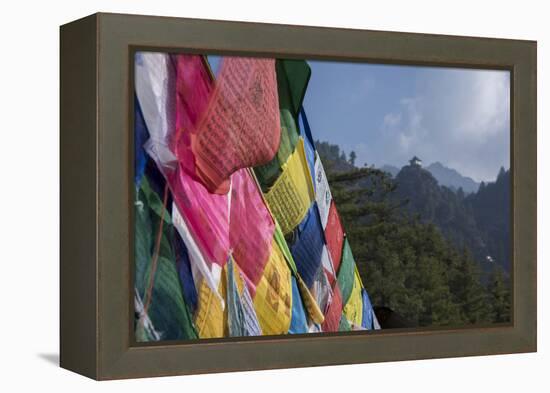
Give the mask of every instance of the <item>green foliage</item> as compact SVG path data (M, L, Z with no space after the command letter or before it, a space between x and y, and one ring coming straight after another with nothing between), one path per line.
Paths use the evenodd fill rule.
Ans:
M420 168L411 168L418 173L400 173L403 182L409 182L404 187L414 187L420 199L411 201L400 194L401 182L394 181L389 174L373 167L355 168L345 161L342 153L337 146L317 142L316 146L324 165L335 201L346 231L362 280L369 293L373 305L388 307L402 315L413 326L454 326L467 324L509 321L509 295L504 275L501 270L495 274L488 288L483 283L483 274L479 264L466 247L477 235L471 231L472 240L463 236L476 226L469 218L471 206L462 203L465 199L464 195L439 186L430 174ZM446 237L439 226L423 217L429 217L434 221L445 220L449 231ZM456 241L448 240L454 236Z

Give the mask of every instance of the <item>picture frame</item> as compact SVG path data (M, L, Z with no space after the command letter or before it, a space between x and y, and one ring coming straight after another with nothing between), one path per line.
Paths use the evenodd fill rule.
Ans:
M251 23L203 20L167 17L98 13L62 26L60 30L60 226L60 366L97 380L251 370L530 352L537 349L536 247L537 204L536 42L532 41ZM132 105L133 55L138 50L160 50L173 52L253 55L395 64L509 70L511 74L510 150L512 182L512 323L458 328L397 329L364 334L356 332L270 337L225 338L172 343L136 344L132 338L133 311L132 282L133 218L132 211L133 109Z

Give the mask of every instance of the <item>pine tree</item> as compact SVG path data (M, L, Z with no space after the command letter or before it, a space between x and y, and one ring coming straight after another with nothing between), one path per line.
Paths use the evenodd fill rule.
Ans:
M488 286L488 290L492 305L492 316L493 322L499 323L504 322L509 322L511 317L510 313L511 295L509 288L509 284L505 278L502 268L500 266L496 266L491 275Z
M349 157L349 163L354 166L355 166L356 154L354 151L351 151Z

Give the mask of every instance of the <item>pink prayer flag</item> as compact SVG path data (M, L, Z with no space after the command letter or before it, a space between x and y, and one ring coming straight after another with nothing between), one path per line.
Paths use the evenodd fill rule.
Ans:
M245 169L240 169L232 175L230 225L230 242L234 259L240 268L252 293L255 293L255 288L261 278L271 250L275 225L270 213L263 200L258 187L249 171Z
M195 132L200 119L207 110L214 88L214 83L206 65L204 57L199 55L173 55L176 60L176 145L174 149L181 165L191 176L195 177L195 157L191 147L191 135Z
M198 245L208 262L224 266L227 260L229 252L229 196L210 193L201 182L195 180L180 167L177 171L170 173L167 177L174 201Z
M223 61L208 107L202 116L195 131L191 133L191 148L194 154L196 173L210 192L225 193L229 188L229 178L237 169L265 164L272 160L278 149L280 141L280 126L275 59L269 59L234 57L225 57Z

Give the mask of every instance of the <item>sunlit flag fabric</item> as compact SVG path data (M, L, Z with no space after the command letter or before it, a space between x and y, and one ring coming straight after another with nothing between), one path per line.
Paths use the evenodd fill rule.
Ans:
M191 147L194 153L197 173L210 192L225 193L229 190L229 179L231 174L241 168L265 164L272 160L278 150L280 139L280 127L277 86L275 67L275 60L270 59L235 57L226 57L223 61L207 110L203 113L195 131L191 133Z
M302 103L311 71L306 61L224 57L216 80L204 56L142 52L136 54L134 115L135 137L135 282L134 295L136 340L141 341L329 332L380 328L362 283L323 168Z
M313 185L307 164L304 148L303 139L299 139L294 152L283 166L282 172L265 196L272 213L279 223L284 234L290 233L305 217L314 199Z
M286 334L290 328L292 299L291 275L290 270L278 245L274 239L272 246L272 250L260 280L256 287L256 292L253 298L255 307L260 325L263 333L267 335Z

